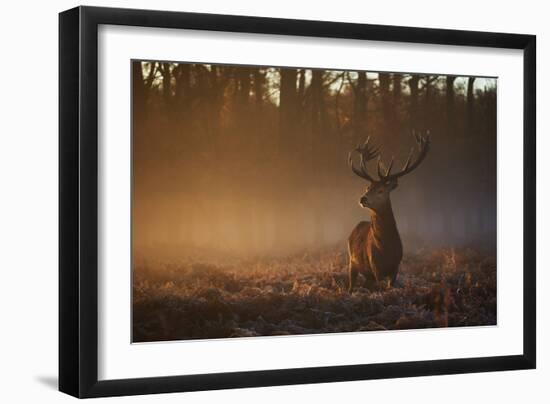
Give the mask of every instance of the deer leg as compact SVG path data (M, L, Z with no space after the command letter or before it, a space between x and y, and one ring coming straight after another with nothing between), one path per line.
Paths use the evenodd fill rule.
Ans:
M362 273L365 279L365 287L371 291L375 289L376 285L376 279L375 277L370 270L367 270Z
M350 263L349 270L349 285L348 292L351 294L356 284L357 279L358 271L357 267Z
M394 275L391 278L389 284L391 287L395 287L396 286L397 276L398 275L397 270Z

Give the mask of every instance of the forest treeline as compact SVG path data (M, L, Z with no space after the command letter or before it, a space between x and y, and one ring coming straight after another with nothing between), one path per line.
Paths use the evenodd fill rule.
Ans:
M368 213L359 207L357 201L366 184L351 173L347 163L348 153L370 134L372 143L382 146L382 158L388 162L392 154L403 163L414 143L410 130L430 131L433 147L422 167L400 181L400 187L391 195L398 223L406 245L421 245L426 243L451 245L478 244L493 247L496 242L496 79L426 74L387 73L294 68L258 67L144 61L132 63L133 97L133 233L135 246L191 246L237 253L289 252L297 249L318 247L344 240L359 220L368 220Z

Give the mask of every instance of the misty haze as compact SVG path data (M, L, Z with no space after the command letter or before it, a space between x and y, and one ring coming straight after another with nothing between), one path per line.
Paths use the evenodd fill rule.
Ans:
M497 79L462 76L181 63L134 60L132 64L133 154L132 236L133 250L133 342L153 341L487 325L496 325L496 112Z

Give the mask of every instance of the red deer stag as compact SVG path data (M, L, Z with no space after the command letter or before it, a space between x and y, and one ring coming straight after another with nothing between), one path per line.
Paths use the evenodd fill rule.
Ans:
M393 156L387 168L381 161L378 149L369 147L370 136L362 146L358 146L355 150L360 156L359 167L355 167L351 151L349 157L349 163L353 172L360 177L368 181L369 185L359 202L360 206L369 210L371 221L362 221L354 229L348 239L349 267L349 292L351 293L356 283L358 273L362 274L367 282L367 287L371 287L376 282L386 281L388 286L392 286L396 279L403 252L401 239L396 224L390 200L390 193L398 186L397 179L409 173L418 167L426 156L430 146L429 132L424 136L412 131L418 146L418 155L413 160L414 148L413 146L407 160L401 171L392 174ZM377 180L367 172L367 163L378 156Z

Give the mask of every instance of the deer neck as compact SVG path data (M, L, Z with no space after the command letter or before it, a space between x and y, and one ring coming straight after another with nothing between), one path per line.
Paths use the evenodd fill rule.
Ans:
M377 243L381 246L389 244L396 244L401 245L400 237L398 232L394 215L390 200L388 199L387 203L381 208L376 211L371 210L371 227L373 235Z

